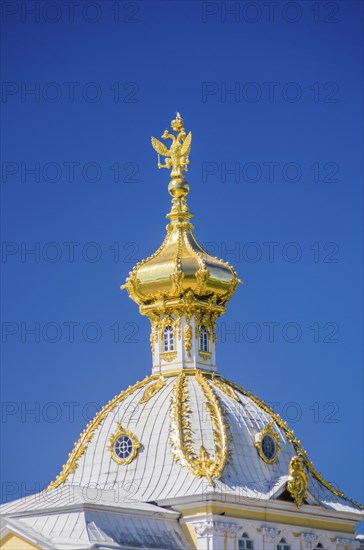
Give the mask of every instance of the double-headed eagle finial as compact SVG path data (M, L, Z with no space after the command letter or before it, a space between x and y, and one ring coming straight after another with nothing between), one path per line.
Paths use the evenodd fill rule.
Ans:
M158 154L158 168L172 168L171 175L172 179L181 178L179 179L184 179L183 172L188 170L189 159L189 155L191 147L192 135L190 131L188 135L185 132L183 119L177 111L175 119L171 121L171 128L176 135L172 134L166 129L161 137L165 140L169 139L173 140L169 149L164 144L154 137L151 138L152 145ZM161 164L160 159L160 155L165 157L165 164Z

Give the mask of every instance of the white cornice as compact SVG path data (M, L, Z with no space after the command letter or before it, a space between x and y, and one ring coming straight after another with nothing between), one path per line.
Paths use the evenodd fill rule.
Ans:
M124 503L113 506L109 505L85 503L75 503L75 504L59 506L60 507L46 508L42 509L38 508L27 510L10 512L3 515L3 519L12 518L18 518L30 516L41 516L75 512L99 511L112 513L122 515L136 515L149 518L158 519L175 520L180 517L180 513L177 511L169 509L165 509L155 505L143 503L135 503L131 505L127 505ZM154 509L147 510L147 506L154 507Z
M219 495L209 494L203 495L195 495L188 497L178 497L170 500L164 499L157 502L159 506L168 506L185 514L188 513L188 509L211 504L220 505L223 509L235 510L251 512L276 513L283 513L287 516L296 520L298 524L307 519L320 519L334 522L340 520L344 522L356 523L360 521L359 517L364 517L364 512L348 512L329 509L318 506L304 504L298 511L294 503L283 501L261 500L256 504L252 504L250 499L236 498L232 495L225 495L223 500Z

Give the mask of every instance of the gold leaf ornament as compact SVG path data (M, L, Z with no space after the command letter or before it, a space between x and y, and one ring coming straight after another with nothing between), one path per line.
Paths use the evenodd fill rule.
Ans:
M205 405L210 415L213 426L214 452L210 455L202 444L197 455L192 445L192 436L189 418L187 379L183 372L179 375L173 389L171 403L171 415L170 438L174 460L178 461L190 471L196 478L204 477L208 480L209 484L213 484L213 478L220 478L229 457L229 438L228 428L224 416L224 412L213 390L201 372L197 371L195 377L200 386L205 399Z
M288 477L287 488L293 499L298 509L301 507L307 495L308 485L308 477L305 471L304 471L302 459L298 456L294 456L291 460L289 466L289 473Z
M166 384L166 382L162 375L158 380L150 385L145 389L142 397L140 401L140 404L146 403L161 390Z
M184 338L185 350L188 357L190 358L191 354L192 342L192 329L191 325L187 324L184 327Z
M212 383L216 386L221 390L227 395L235 400L239 402L239 398L233 388L226 383L218 379L214 378L213 377Z

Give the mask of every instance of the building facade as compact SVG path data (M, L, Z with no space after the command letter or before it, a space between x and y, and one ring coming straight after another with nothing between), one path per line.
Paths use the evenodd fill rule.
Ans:
M158 155L158 167L171 169L169 188L172 199L165 240L155 253L135 266L122 287L137 304L141 314L147 316L151 325L152 373L110 400L87 426L74 447L60 473L44 492L2 505L1 547L7 550L40 549L74 549L241 550L355 550L362 544L355 534L355 526L363 517L363 508L336 489L318 473L289 426L259 398L239 385L224 378L216 367L216 321L224 312L240 281L232 265L208 254L196 240L186 199L189 189L184 174L188 166L192 135L185 132L182 116L178 114L161 138L171 140L170 147L152 137L152 144Z

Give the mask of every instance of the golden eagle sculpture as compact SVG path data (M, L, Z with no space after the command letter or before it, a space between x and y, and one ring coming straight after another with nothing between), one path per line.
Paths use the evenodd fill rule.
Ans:
M175 119L171 121L171 128L176 135L172 134L166 129L161 137L165 140L170 138L172 142L168 150L167 146L154 137L151 138L151 142L153 147L158 154L158 168L172 168L171 175L172 178L179 178L183 179L183 172L188 170L189 159L189 155L191 147L192 135L192 131L187 135L184 128L183 118L177 111ZM161 164L160 160L160 156L165 157L165 164Z

